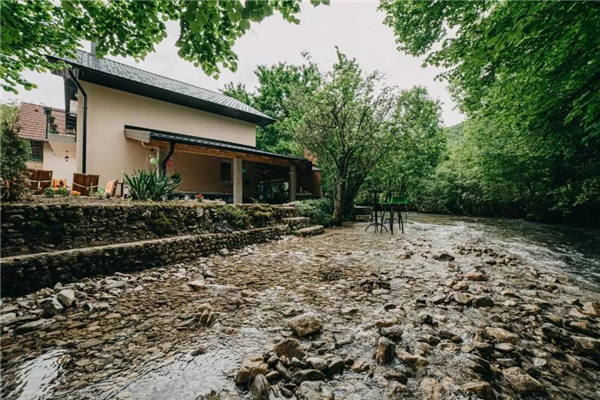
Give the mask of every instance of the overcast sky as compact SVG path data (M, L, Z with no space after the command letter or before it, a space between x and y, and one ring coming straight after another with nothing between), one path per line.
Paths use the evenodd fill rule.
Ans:
M332 2L330 6L315 7L303 3L299 26L284 22L277 14L259 23L252 23L252 30L237 42L234 48L239 57L238 72L223 71L218 81L205 75L202 70L179 58L174 44L178 33L177 22L168 24L168 38L158 45L155 53L150 55L142 62L136 64L134 60L115 57L110 58L162 75L209 89L218 90L230 81L245 83L252 90L258 83L253 72L257 65L284 62L300 64L304 61L300 53L307 50L322 69L330 69L335 61L335 46L348 55L357 59L363 69L368 72L378 70L386 73L387 84L405 88L420 85L427 87L431 96L442 101L444 125L451 126L463 120L464 116L460 114L446 89L446 83L433 80L440 71L431 67L421 68L422 60L399 52L396 48L392 29L383 24L384 13L377 11L377 1L354 1ZM39 85L37 89L28 92L21 88L18 96L2 92L3 101L14 100L39 103L64 109L62 78L49 74L28 73L24 76ZM90 50L88 45L84 50Z

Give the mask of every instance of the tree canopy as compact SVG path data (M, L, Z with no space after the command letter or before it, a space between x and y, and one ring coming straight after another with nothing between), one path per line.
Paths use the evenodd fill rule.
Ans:
M77 48L82 40L97 41L97 56L108 54L142 59L148 54L167 36L166 21L179 21L180 35L176 43L180 57L203 69L206 74L217 76L222 68L236 71L238 58L232 48L236 41L250 29L252 22L259 22L277 13L285 20L292 23L299 23L300 0L271 0L165 1L106 1L64 0L60 2L49 0L6 0L1 2L1 21L0 74L3 90L17 92L17 87L22 86L29 91L36 86L21 75L24 70L42 71L53 68L46 56L74 57ZM328 4L330 0L310 0L313 5Z
M448 197L464 199L465 206L514 215L528 215L536 219L588 220L600 212L600 8L594 2L454 2L386 1L379 6L386 14L385 23L394 29L400 50L416 56L425 56L425 66L433 65L445 69L440 78L447 80L460 108L469 118L464 127L466 149L448 152L453 164L451 175L463 183L469 182L469 190ZM453 186L460 191L461 184Z

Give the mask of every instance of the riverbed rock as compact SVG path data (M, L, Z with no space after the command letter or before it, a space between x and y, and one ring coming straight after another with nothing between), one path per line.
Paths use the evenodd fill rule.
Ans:
M30 322L26 323L17 327L15 330L15 334L21 334L33 331L37 331L44 330L53 324L54 324L55 320L53 319L40 319Z
M485 400L495 400L496 398L494 391L492 387L488 382L482 381L474 381L466 384L460 387L465 391L472 393Z
M473 271L466 274L465 275L465 279L472 281L487 281L487 276L481 272L477 271Z
M264 361L263 355L258 354L257 354L247 356L243 361L236 375L236 383L239 385L247 385L255 376L268 373L268 365Z
M254 400L269 400L270 394L269 395L270 389L270 385L266 377L261 374L257 374L259 375L255 376L250 385L249 389L252 394Z
M425 368L429 363L428 359L424 357L404 352L398 352L398 356L404 363L410 367L415 370L419 370Z
M494 305L494 301L488 296L476 296L473 298L472 305L475 307L493 307Z
M342 358L337 356L333 356L329 361L328 368L327 366L326 374L331 377L336 374L341 373L342 373L346 366Z
M127 282L125 281L113 281L105 286L104 290L109 291L113 289L117 289L126 287L127 286Z
M334 392L330 386L324 382L318 381L306 381L301 383L297 391L297 395L299 400L334 400L335 398Z
M43 317L48 318L52 317L62 312L64 308L62 304L59 302L57 298L53 297L44 303L43 313Z
M63 289L57 294L57 298L64 306L65 307L69 307L74 303L75 299L75 293L73 290L69 289Z
M600 302L598 302L590 301L583 304L582 308L582 312L588 315L589 316L596 317L600 316Z
M386 337L394 341L398 341L402 339L403 331L402 327L398 325L392 325L394 326L386 327L382 327L380 330L381 335Z
M291 360L291 359L295 357L299 359L303 359L306 355L306 353L302 347L299 339L289 338L281 341L277 343L274 347L274 351L279 357L284 356Z
M326 379L326 376L320 371L316 369L308 369L304 370L300 370L293 374L292 382L299 386L302 382L309 381L322 381Z
M485 327L485 335L502 343L509 343L514 344L518 341L519 336L502 328L494 327Z
M599 359L600 359L600 339L597 339L585 336L572 336L572 340L574 341L575 349L580 353L585 356L586 355L593 355Z
M538 381L532 377L520 367L513 367L506 369L502 372L504 377L509 384L516 390L520 393L525 394L542 391L544 388L542 384Z
M452 255L446 252L441 252L434 254L432 257L432 259L440 261L454 261L455 259L456 258Z
M325 373L329 365L329 363L324 358L316 357L307 357L305 361L309 367L313 368Z
M296 316L289 321L289 326L294 334L300 337L308 336L319 332L322 328L322 323L320 319L315 315L311 313L307 313Z
M187 283L193 290L198 291L205 289L206 285L206 282L202 279L198 279Z
M377 348L376 357L376 361L380 364L387 364L393 361L395 357L396 345L390 340L383 336L379 338Z
M10 313L5 313L0 316L0 326L3 327L10 325L18 320L17 319L16 313L12 312L8 312Z

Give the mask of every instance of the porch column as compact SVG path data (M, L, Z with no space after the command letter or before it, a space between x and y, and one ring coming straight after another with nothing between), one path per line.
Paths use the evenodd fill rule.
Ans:
M233 185L233 198L234 204L241 204L243 201L243 175L242 166L243 160L239 158L234 158L232 163Z
M297 182L296 169L294 165L292 165L291 167L290 165L290 169L289 176L290 174L289 185L289 201L293 203L296 199Z

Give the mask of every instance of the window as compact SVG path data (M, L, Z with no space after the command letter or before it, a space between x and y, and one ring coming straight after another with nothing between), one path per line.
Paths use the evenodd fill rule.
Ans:
M221 183L226 184L231 184L232 182L232 162L227 160L222 160L220 166L220 179Z
M43 161L43 153L44 143L39 141L29 141L30 146L29 161Z

